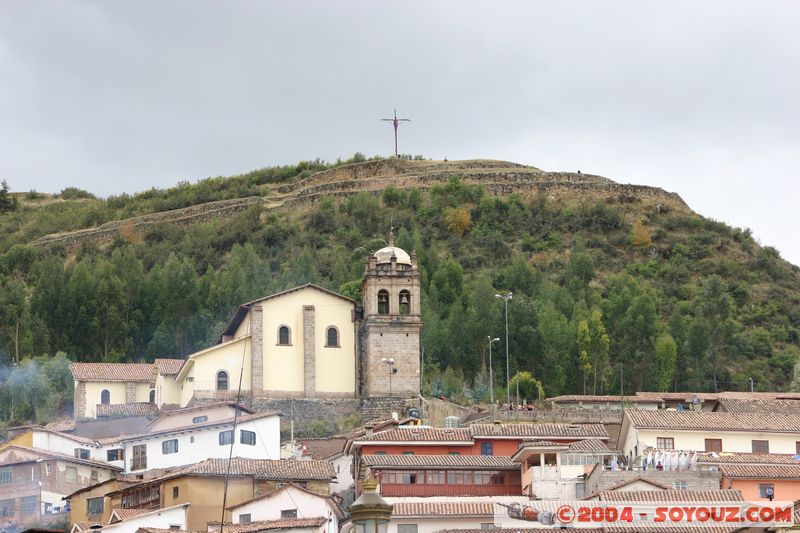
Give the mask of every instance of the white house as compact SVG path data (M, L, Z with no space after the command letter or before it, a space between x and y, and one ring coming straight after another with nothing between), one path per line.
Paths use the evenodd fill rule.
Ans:
M154 528L168 530L186 530L188 503L178 505L159 509L148 510L144 509L116 509L112 512L110 523L99 528L95 526L90 529L94 532L125 533L134 533L141 528ZM83 524L75 523L71 529L71 533L79 533L84 531Z
M339 521L345 516L333 497L321 495L290 483L273 491L250 500L227 508L231 512L233 524L297 518L299 519L324 518L326 529L331 532L337 532L339 528Z

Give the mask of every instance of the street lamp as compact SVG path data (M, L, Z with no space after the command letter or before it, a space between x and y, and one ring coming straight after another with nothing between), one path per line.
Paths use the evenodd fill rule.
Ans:
M487 336L489 343L489 377L490 381L489 385L490 391L490 400L492 408L491 412L494 417L494 406L493 383L493 378L492 355L492 347L493 343L499 341L499 338L492 338L491 336Z
M350 516L353 522L355 533L386 533L392 512L393 506L385 501L376 491L377 483L374 479L368 478L363 481L362 486L363 491L360 497L350 506L349 510Z
M512 292L509 292L504 295L499 294L495 294L495 298L502 299L504 300L505 308L505 343L507 370L506 374L507 378L507 405L510 409L510 379L509 372L510 374L509 357L508 332L508 303L512 298Z
M393 398L392 391L392 374L397 372L394 366L395 360L392 358L382 358L382 362L388 365L389 369L389 392L390 404Z

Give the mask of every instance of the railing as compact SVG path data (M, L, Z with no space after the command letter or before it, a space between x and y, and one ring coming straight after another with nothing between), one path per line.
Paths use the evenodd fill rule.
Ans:
M521 485L458 485L454 484L450 485L446 484L392 484L382 483L380 487L380 492L382 496L394 497L415 496L515 496L521 494Z

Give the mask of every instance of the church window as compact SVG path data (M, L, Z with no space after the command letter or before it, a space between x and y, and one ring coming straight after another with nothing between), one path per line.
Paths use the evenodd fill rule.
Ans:
M378 293L378 314L384 315L389 314L389 294L387 290L380 290Z
M217 391L228 391L228 372L222 370L217 373Z
M154 389L149 391L149 402L151 403L155 403L155 391Z
M407 290L401 290L399 294L399 313L402 315L406 315L410 314L411 300L410 296L410 292Z
M333 326L329 326L326 331L326 347L339 347L339 333L337 328Z
M101 404L109 404L110 402L110 393L109 391L104 389L101 393Z
M290 329L285 325L279 327L278 334L278 345L291 345L291 338Z

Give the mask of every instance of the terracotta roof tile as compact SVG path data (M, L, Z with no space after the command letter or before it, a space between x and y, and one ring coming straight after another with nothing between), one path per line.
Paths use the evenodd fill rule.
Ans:
M494 513L494 504L490 501L443 502L399 502L393 504L392 517L425 517L436 516L438 517L453 516L493 517Z
M562 395L560 396L546 398L545 402L573 402L596 403L620 403L620 395ZM663 400L657 396L650 396L646 397L633 395L634 396L623 396L625 402L638 403L659 403Z
M96 413L97 417L143 416L155 416L159 414L159 409L154 403L146 402L130 402L132 403L112 404L97 404L96 409Z
M76 381L110 381L133 382L145 382L150 383L153 379L153 364L125 363L71 363L69 367Z
M83 521L73 522L73 527L77 526L77 529L81 531L87 531L93 529L93 525L96 528L103 525L101 522Z
M329 461L306 460L281 460L253 459L236 457L231 460L230 471L231 476L252 476L263 479L286 481L301 480L319 480L328 481L335 478L335 473L332 465ZM214 458L205 460L149 481L157 481L182 476L196 476L213 477L224 476L228 470L228 459L222 458Z
M698 463L709 464L753 464L757 465L764 464L800 464L800 456L789 454L772 454L721 452L723 453L706 453L698 454L697 459Z
M113 519L114 514L118 519L118 521L122 521L142 515L152 511L149 509L136 509L118 508L113 509L111 514Z
M597 492L600 501L613 502L662 502L666 501L681 502L714 501L724 502L735 501L743 501L741 492L737 490L711 490L701 491L679 490L669 489L671 490L641 491L623 491L605 490Z
M313 459L326 459L343 453L344 447L347 441L346 437L330 437L332 438L309 439L299 439L298 442L303 448L302 455Z
M739 413L684 411L658 411L630 410L625 413L635 428L646 428L679 430L683 429L694 430L788 432L800 432L800 415L772 415L764 413Z
M377 432L367 436L356 439L357 443L364 442L462 442L472 444L472 437L469 429L459 428L431 428L425 427L400 427L384 431Z
M754 465L730 464L724 464L720 466L723 476L729 478L743 478L767 480L776 479L787 479L800 480L800 463L793 465L788 464Z
M51 431L62 432L69 432L74 430L76 426L76 422L73 420L63 420L61 421L55 421L45 424L44 428Z
M606 452L613 452L604 441L596 439L585 439L569 443L569 451L584 452L597 452L601 453Z
M225 524L223 531L233 533L256 533L263 531L282 529L299 528L320 527L326 523L327 519L323 517L314 517L312 518L293 518L265 521L256 521L247 523L233 524ZM219 522L209 522L209 525L219 525Z
M470 427L471 433L475 438L486 437L512 437L533 438L545 440L554 439L587 438L596 438L609 439L608 433L602 424L560 424L547 423L543 424L477 424Z
M164 358L158 358L154 360L154 364L159 374L166 376L177 375L185 360L184 359Z
M510 469L519 470L519 464L511 461L510 457L504 456L462 455L362 455L362 461L365 466L377 468L408 468L412 467L463 468Z
M716 409L723 412L736 413L760 413L783 414L792 415L800 413L800 401L789 399L749 399L745 400L739 399L722 398L718 400Z

